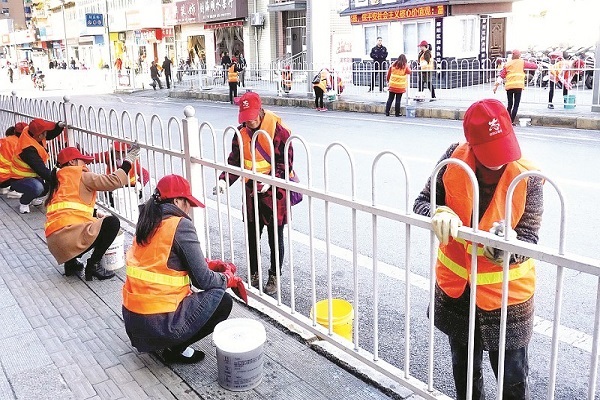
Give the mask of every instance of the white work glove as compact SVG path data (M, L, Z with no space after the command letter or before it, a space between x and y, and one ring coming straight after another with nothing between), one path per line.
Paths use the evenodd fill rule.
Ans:
M504 251L490 246L484 246L483 253L484 256L491 261L499 265L503 265L503 259ZM490 228L489 232L498 236L503 237L505 236L505 224L503 220L498 222L494 222L492 227ZM517 235L515 231L511 229L509 235L509 240L513 240L517 238Z
M141 150L139 145L136 143L131 146L131 147L128 151L127 155L125 156L123 160L125 161L129 161L132 166L139 156Z
M58 121L57 124L59 128L64 128L68 125L63 121Z
M220 179L218 182L218 183L213 189L213 195L216 195L217 193L224 194L228 185L227 186L227 182L224 180Z
M446 206L439 206L436 210L431 220L433 230L441 244L447 245L450 236L455 237L458 235L458 228L462 226L462 222L456 213L450 208Z
M257 186L257 189L258 193L262 194L266 193L269 189L270 188L270 184L260 184L260 182Z

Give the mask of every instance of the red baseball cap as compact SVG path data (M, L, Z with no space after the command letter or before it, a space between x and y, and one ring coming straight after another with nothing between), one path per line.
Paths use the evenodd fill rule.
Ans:
M487 167L498 167L521 158L521 150L514 132L510 116L506 108L500 101L493 99L485 99L472 104L466 111L464 116L463 127L466 140L470 145L476 157L480 163Z
M53 130L56 126L57 125L53 122L48 121L43 119L33 119L29 124L29 130L30 134L35 135L41 134L43 132Z
M259 95L255 92L247 92L239 98L239 113L238 120L240 124L248 121L256 119L259 113L262 108L262 103Z
M60 151L57 156L57 160L60 165L64 165L70 161L80 159L87 163L91 163L94 159L93 157L84 155L75 147L66 147Z
M25 127L27 127L27 124L24 122L17 122L14 127L15 133L20 134L18 133L22 133Z
M114 141L113 144L113 146L116 151L123 152L130 149L130 146L126 143L118 141Z
M428 46L428 42L424 40L420 42L419 47L423 46L427 47Z
M162 177L157 184L156 188L162 200L167 199L184 198L188 200L193 207L205 207L205 205L193 196L192 196L189 182L181 176L172 174Z

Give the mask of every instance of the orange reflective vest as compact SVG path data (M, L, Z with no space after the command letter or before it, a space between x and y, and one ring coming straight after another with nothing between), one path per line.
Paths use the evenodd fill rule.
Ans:
M46 146L46 141L44 138L40 144L30 136L28 131L29 127L25 127L25 128L20 136L14 151L11 163L11 178L20 179L31 177L38 177L37 173L26 163L19 157L24 148L33 146L37 151L44 163L47 163L49 159L49 155L45 148Z
M429 62L426 61L425 56L425 52L423 52L420 57L419 59L419 63L421 67L421 70L426 71L431 71L434 69L433 58L432 56L429 61Z
M94 193L90 202L84 202L79 195L80 191L81 177L83 173L88 171L87 167L83 166L69 166L61 168L57 172L58 188L47 207L46 213L47 219L45 226L45 236L47 237L63 228L67 226L72 225L95 221L93 214L96 197L96 193Z
M235 71L235 64L233 64L229 67L228 72L228 81L231 82L238 82L238 72Z
M505 66L506 70L506 74L505 87L506 90L515 89L522 89L525 87L524 84L525 79L524 66L525 62L521 59L515 59L507 62Z
M390 69L391 70L389 83L389 87L390 91L398 93L398 92L403 93L405 92L408 86L408 76L406 72L406 67L401 69L400 68L396 68L392 66Z
M256 172L264 174L270 174L271 168L271 163L264 158L259 150L258 151L259 143L263 151L273 159L275 154L270 154L270 143L263 133L257 136L255 160ZM242 137L243 143L244 169L252 170L253 165L252 160L251 143L253 132L245 126L240 131ZM282 124L280 117L269 111L265 110L265 115L261 124L260 129L266 131L272 140L275 134L276 124Z
M471 256L473 249L472 243L461 239L450 238L448 245L440 244L436 268L437 282L441 289L450 297L457 298L462 295L471 276ZM476 303L479 308L489 311L499 309L501 305L502 289L502 266L495 264L483 256L483 245L477 245L477 284ZM456 212L465 226L471 226L473 191L469 178L462 168L453 164L449 164L443 176L443 181L446 193L446 205ZM508 187L514 178L522 172L535 168L523 159L508 164L498 183L491 201L479 223L479 230L487 231L492 227L493 223L504 219L505 197ZM532 297L535 287L535 270L533 260L529 259L523 263L510 265L508 304L511 305L523 303ZM512 201L512 218L510 222L513 229L522 217L525 208L527 185L526 180L521 180L515 189ZM451 156L465 162L475 171L475 156L467 143L458 146Z
M138 245L134 239L132 247L128 251L126 257L126 280L123 287L123 306L129 311L140 314L154 314L172 312L176 311L181 301L191 293L189 276L187 272L170 269L167 265L177 227L182 217L171 217L162 221L148 244L143 246Z
M13 135L2 139L2 143L0 147L0 182L3 182L11 178L11 171L12 159L17 143L19 139L17 136Z

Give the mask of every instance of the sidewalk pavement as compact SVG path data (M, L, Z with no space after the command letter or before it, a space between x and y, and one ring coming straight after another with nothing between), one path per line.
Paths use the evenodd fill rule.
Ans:
M62 265L58 266L46 247L43 227L46 219L43 207L31 207L32 213L23 215L18 213L18 201L1 196L0 202L0 322L4 328L0 331L0 399L241 399L340 399L420 399L410 391L393 383L379 374L344 357L316 337L302 332L290 330L291 326L280 323L236 301L230 318L250 318L260 321L266 329L267 340L264 346L264 367L263 380L256 388L243 392L231 392L220 387L217 380L218 369L215 349L210 336L193 345L206 353L206 359L196 365L166 365L154 354L137 352L130 344L121 317L121 290L124 279L124 269L119 269L116 277L107 281L85 281L78 277L64 277Z
M546 103L541 104L527 103L522 102L519 108L517 120L528 118L532 121L528 125L600 130L600 112L592 112L590 106L577 106L573 109L564 109L562 104L556 103L554 110L549 110ZM406 109L407 105L415 108L416 118L432 118L462 120L466 110L476 99L483 98L484 94L477 88L461 88L464 98L469 100L444 99L442 91L438 91L438 98L433 101L417 102L412 99L407 102L406 97L402 99L402 115L407 116ZM325 101L325 106L330 110L379 114L385 119L385 104L388 96L387 91L367 93L365 87L365 92L358 94L343 94L333 101ZM190 89L186 86L176 85L167 92L163 91L144 90L130 93L134 96L168 96L177 98L200 99L214 101L229 102L228 86L220 86L212 87L208 90L197 88ZM314 97L312 93L301 94L297 92L279 95L275 89L260 88L256 89L240 87L237 92L239 96L248 90L255 90L260 94L264 104L269 105L301 107L314 109ZM487 97L499 99L502 103L506 103L506 96L501 94L493 95L489 93Z

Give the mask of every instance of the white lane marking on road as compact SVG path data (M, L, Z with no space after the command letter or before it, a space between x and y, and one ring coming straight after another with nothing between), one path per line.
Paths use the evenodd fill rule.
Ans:
M593 337L583 332L559 324L559 332L558 337L559 341L585 351L591 353L592 349ZM378 263L378 271L390 278L396 279L405 283L405 269L380 261ZM537 316L534 317L534 332L552 339L553 322ZM350 263L353 263L353 254L351 250L343 248L331 243L329 247L333 256ZM411 272L409 277L411 285L428 293L429 291L429 280L422 276ZM292 240L307 247L310 247L310 237L303 233L294 230L292 233ZM358 253L357 257L358 265L372 271L373 263L373 258ZM327 247L325 241L313 237L313 243L315 250L326 252ZM242 215L241 210L231 207L232 218L242 220ZM205 205L213 210L217 210L217 202L211 199L206 199ZM227 210L226 204L223 204L221 208L223 215ZM284 231L287 236L287 228Z

